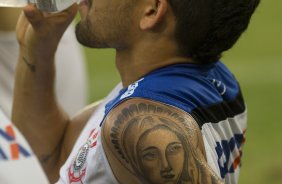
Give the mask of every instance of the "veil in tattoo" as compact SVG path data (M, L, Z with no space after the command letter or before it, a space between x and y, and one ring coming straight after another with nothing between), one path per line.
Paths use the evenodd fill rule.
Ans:
M185 117L180 115L176 112L172 112L166 106L158 106L142 103L136 105L132 105L122 110L111 129L110 137L112 145L116 151L117 157L120 161L130 172L138 177L144 179L143 183L149 183L156 184L159 182L154 182L145 174L146 170L143 168L140 156L140 146L143 139L155 131L164 131L178 139L184 152L183 153L184 160L181 164L181 172L174 184L188 184L193 183L198 184L203 183L207 184L216 183L222 183L218 176L214 172L207 164L203 141L199 127L191 116L187 114ZM166 135L165 137L160 137L160 139L166 139ZM158 141L156 140L151 140L151 142Z

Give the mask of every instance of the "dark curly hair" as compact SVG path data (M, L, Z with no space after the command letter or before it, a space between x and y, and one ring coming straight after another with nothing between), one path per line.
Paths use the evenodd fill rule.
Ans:
M231 48L236 42L241 35L247 28L253 13L261 0L169 0L172 9L177 21L175 35L180 47L181 54L185 56L192 57L193 60L201 64L216 62L221 56L222 52Z

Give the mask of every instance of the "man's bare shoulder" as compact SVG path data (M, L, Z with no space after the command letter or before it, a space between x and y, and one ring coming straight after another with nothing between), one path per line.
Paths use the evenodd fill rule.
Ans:
M201 133L196 121L187 113L177 108L153 101L139 98L133 98L122 103L112 110L107 116L103 124L102 138L105 151L114 174L121 184L126 183L150 183L154 184L169 183L174 184L203 183L207 184L212 183L222 183L218 177L207 164L205 153L204 145Z

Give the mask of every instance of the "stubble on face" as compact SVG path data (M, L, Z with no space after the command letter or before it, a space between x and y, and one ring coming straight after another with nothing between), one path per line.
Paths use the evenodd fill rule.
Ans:
M92 30L94 29L89 20L90 19L85 19L84 21L80 21L76 26L76 37L79 43L87 47L94 48L102 48L107 46L102 42L101 41L101 36L97 36L97 33L94 31Z
M129 41L128 41L131 34L132 19L133 9L133 3L124 3L124 2L117 5L96 8L94 3L91 7L88 13L84 19L79 22L76 26L76 35L77 39L82 45L93 48L122 48L127 46ZM126 0L131 1L132 0Z

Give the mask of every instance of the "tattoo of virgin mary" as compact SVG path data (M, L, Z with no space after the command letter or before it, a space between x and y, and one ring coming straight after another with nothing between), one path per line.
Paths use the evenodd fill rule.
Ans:
M133 174L142 180L142 183L151 184L161 184L165 183L174 184L211 184L222 183L219 178L207 164L205 153L204 145L200 130L194 119L190 115L186 114L182 116L179 110L172 111L167 106L151 102L147 103L133 104L123 109L111 126L110 131L110 143L115 155L124 166Z

